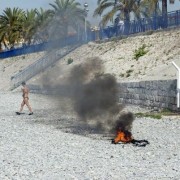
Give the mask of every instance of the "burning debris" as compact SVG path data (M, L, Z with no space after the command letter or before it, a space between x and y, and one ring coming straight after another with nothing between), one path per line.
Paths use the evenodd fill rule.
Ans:
M90 58L86 60L87 62L80 65L74 67L71 72L69 79L69 83L71 84L73 90L72 93L72 98L74 102L74 109L77 113L80 119L83 121L93 125L100 130L112 129L114 123L112 118L120 112L124 107L118 103L118 91L116 79L113 75L104 73L102 60L96 57L94 58Z
M116 135L115 139L112 140L112 143L115 144L120 143L118 142L128 143L132 141L133 139L131 132L130 132L126 130L122 131L123 130L119 130L118 132L117 130L117 137Z
M111 143L117 144L119 142L127 143L131 142L133 138L131 132L132 124L134 120L134 117L132 113L130 112L126 113L122 113L119 117L119 118L115 123L115 130L116 134L117 134L115 139L111 141L113 142Z
M115 127L116 132L116 136L113 140L112 138L112 144L118 144L119 142L124 143L131 143L136 146L141 147L145 146L150 143L146 140L135 140L132 135L131 131L132 125L134 118L133 114L130 112L128 113L123 113L116 122L116 129Z
M132 133L126 130L122 131L123 130L119 130L118 132L117 130L117 134L115 138L113 139L112 140L112 144L118 144L119 142L124 143L132 143L134 146L143 147L145 146L150 143L146 140L137 140L132 137Z
M93 58L89 58L83 63L79 65L75 65L71 70L69 76L63 86L58 84L53 84L50 82L52 90L56 89L55 93L61 96L71 97L70 98L73 102L74 109L78 116L80 120L87 124L92 126L102 132L116 132L117 136L112 141L113 144L116 144L120 142L127 143L132 143L137 145L137 141L134 140L131 133L131 129L134 118L133 114L130 112L126 113L122 113L124 106L119 104L118 93L119 90L117 84L116 79L113 75L105 73L104 72L103 64L100 58L95 57ZM52 79L51 76L47 78Z

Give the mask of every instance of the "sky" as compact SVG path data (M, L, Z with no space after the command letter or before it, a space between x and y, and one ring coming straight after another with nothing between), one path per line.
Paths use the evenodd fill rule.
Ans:
M49 9L52 7L48 4L50 3L54 4L55 0L0 0L0 14L2 14L3 10L8 7L12 8L17 7L21 8L25 10L27 9L38 8L42 7L44 9ZM84 4L84 3L88 3L88 10L89 8L88 16L88 20L91 22L92 26L97 25L99 24L100 18L93 18L92 16L95 9L97 5L97 0L76 0L82 4L82 8ZM169 0L168 1L168 11L180 10L180 0L175 0L175 3L173 4L169 4Z

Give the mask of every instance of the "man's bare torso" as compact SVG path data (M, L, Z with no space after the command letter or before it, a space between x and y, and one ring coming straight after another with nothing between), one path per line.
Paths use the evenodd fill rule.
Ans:
M27 86L25 86L22 88L23 96L22 94L23 98L28 98L29 92L29 90Z

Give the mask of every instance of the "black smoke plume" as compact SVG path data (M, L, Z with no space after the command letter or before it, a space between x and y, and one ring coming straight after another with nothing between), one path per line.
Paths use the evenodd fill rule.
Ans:
M116 119L115 125L113 130L117 131L121 130L122 131L131 131L132 125L134 118L134 117L133 113L129 112L124 113L126 112L123 113L121 114L117 120Z
M86 122L94 125L102 130L110 128L113 123L113 116L123 109L118 103L118 91L117 84L116 80L114 76L110 74L105 74L103 68L101 59L96 57L87 59L85 63L75 66L72 70L70 74L69 81L73 88L72 95L71 93L74 104L74 109L78 115L80 119Z
M117 82L115 77L110 74L104 73L104 69L103 64L101 59L97 57L93 58L89 58L83 63L79 65L75 65L72 69L64 85L60 85L56 84L54 93L57 94L70 97L73 102L73 108L77 114L80 120L100 130L106 131L110 131L115 130L117 126L121 126L124 128L129 129L134 119L132 113L120 115L124 107L119 103L118 96L118 91L119 91ZM50 83L52 89L52 83ZM47 84L47 78L46 81Z

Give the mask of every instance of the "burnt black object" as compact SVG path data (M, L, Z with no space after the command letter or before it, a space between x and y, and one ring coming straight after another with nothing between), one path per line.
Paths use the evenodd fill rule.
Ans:
M132 146L140 147L144 147L149 144L151 144L146 140L137 140L133 139L132 141L125 143L127 144L131 143L134 145ZM111 143L113 144L117 144L119 143L115 143L114 139L112 139ZM123 142L123 144L124 144L124 143Z
M137 140L134 139L130 142L135 146L140 147L144 147L149 144L151 144L146 140Z
M118 144L114 142L116 141L113 139L111 139L111 143L114 144Z

